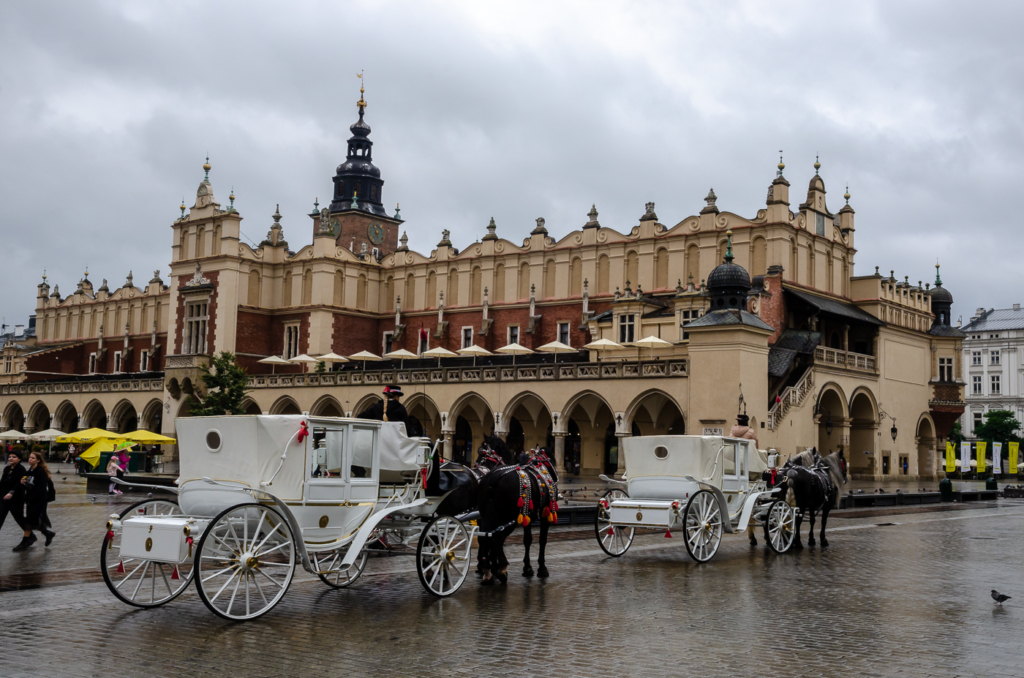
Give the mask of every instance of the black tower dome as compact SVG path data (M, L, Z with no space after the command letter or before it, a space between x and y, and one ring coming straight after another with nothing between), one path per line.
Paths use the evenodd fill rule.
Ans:
M751 288L750 276L743 267L733 263L733 255L731 245L731 231L729 231L727 249L724 263L718 266L712 271L707 280L707 286L711 299L711 310L735 309L746 310L746 301Z
M383 182L380 178L380 170L372 164L372 142L368 138L371 131L370 126L363 120L366 103L362 96L364 90L361 86L360 91L361 95L357 104L360 119L349 128L354 135L348 140L347 160L336 168L334 196L330 206L330 212L338 212L356 210L382 216L387 216L382 203L382 188Z
M939 273L939 264L936 264L936 279L934 288L931 291L931 310L935 317L933 326L940 325L946 326L950 325L951 307L953 303L953 299L952 295L949 291L942 287L942 283Z

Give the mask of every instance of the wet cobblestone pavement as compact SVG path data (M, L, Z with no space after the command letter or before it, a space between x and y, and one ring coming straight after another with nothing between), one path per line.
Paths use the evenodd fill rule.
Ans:
M116 601L101 582L96 563L106 515L131 503L127 499L90 501L76 479L59 483L60 499L50 512L58 537L51 548L11 553L20 536L11 524L0 532L0 620L5 635L0 676L181 676L222 674L252 677L301 675L646 676L1024 676L1024 578L1020 577L1024 545L1024 501L1007 500L951 511L843 517L837 512L830 521L830 547L780 555L749 547L741 535L727 535L716 558L700 567L688 559L682 541L655 534L640 536L622 559L607 558L597 548L590 529L567 530L549 544L550 580L519 577L521 546L510 548L510 585L483 589L472 576L455 596L439 601L422 590L410 558L371 559L365 576L349 590L331 590L302 573L277 608L254 623L230 623L209 614L192 588L173 603L156 610L133 610ZM1014 597L1002 609L994 605L988 594L993 587Z

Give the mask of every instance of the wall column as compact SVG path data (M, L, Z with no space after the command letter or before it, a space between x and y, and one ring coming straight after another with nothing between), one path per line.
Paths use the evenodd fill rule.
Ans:
M564 468L565 448L565 438L566 434L561 432L553 432L554 440L554 460L555 468L560 470Z

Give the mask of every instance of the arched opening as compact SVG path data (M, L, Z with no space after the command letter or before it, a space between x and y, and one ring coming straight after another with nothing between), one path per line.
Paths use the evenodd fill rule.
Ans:
M37 401L30 409L26 425L25 433L32 433L42 431L50 428L50 412L46 405L41 401Z
M553 454L554 446L554 438L552 432L552 421L549 408L542 399L535 394L527 392L515 397L505 408L505 419L510 422L514 419L519 422L523 433L522 447L518 451L538 446L546 447Z
M440 413L434 401L423 393L415 393L407 398L405 404L409 417L409 424L407 432L411 436L424 436L434 440L442 437L442 429Z
M570 296L582 296L582 262L581 258L577 257L572 259L570 266Z
M640 286L638 274L639 270L638 255L636 251L629 251L626 256L625 276L630 285L635 288Z
M93 428L107 429L107 415L104 407L99 401L94 400L89 402L83 410L82 425L82 429Z
M147 403L143 409L139 427L152 432L160 433L162 426L162 414L163 410L161 401L154 399Z
M473 459L473 433L472 428L469 423L462 415L456 418L455 430L452 439L452 452L453 460L459 463L466 464L471 464Z
M637 398L627 411L629 426L634 435L684 435L686 430L684 417L677 403L669 396L661 391L655 390L645 393Z
M655 280L654 287L657 289L664 289L668 287L669 255L667 248L659 248L655 254Z
M550 259L545 263L544 274L544 283L543 298L554 298L556 295L556 267L557 265L554 259Z
M307 269L303 274L302 291L302 299L301 301L302 305L310 305L312 301L313 274L311 270Z
M598 294L608 294L610 291L610 258L606 255L601 255L598 260L597 273L597 285L596 289Z
M928 414L923 414L918 422L916 439L917 451L917 457L912 463L915 468L908 469L909 474L915 474L922 478L935 478L937 469L935 428ZM993 464L997 460L993 456Z
M482 302L482 276L481 269L478 265L472 268L470 280L470 305L480 305Z
M111 422L110 429L119 433L126 433L134 431L138 429L138 416L137 411L133 404L127 400L121 400L115 406L112 411Z
M257 402L251 398L245 398L241 404L241 408L246 415L258 415L263 413Z
M24 413L19 403L15 402L11 402L5 409L3 419L3 425L8 430L14 430L24 432L25 420Z
M495 429L493 416L489 404L478 394L470 393L459 399L452 407L445 425L446 436L450 436L451 444L449 455L461 463L471 463L474 458L473 451L479 448L483 441L483 436L491 434ZM465 422L460 431L459 419Z
M65 400L58 405L54 419L53 427L57 429L68 433L73 432L79 429L78 422L78 413L73 404L69 401Z
M394 279L392 276L388 276L385 281L383 293L384 299L384 310L388 312L394 311Z
M527 300L530 295L530 277L529 264L525 262L521 264L519 270L518 293L518 301Z
M430 271L427 276L427 280L426 297L424 306L428 308L436 308L438 304L438 298L436 280L436 274L434 271Z
M404 308L407 310L416 308L416 280L414 275L410 273L406 278L405 291L403 296L404 304Z
M825 386L818 399L818 414L816 418L818 427L817 448L820 454L825 455L838 450L843 443L847 426L845 397L836 385Z
M617 472L619 461L613 413L606 400L596 393L586 392L575 397L564 407L563 416L567 418L567 429L570 435L566 438L565 468L570 471L577 462L580 466L581 473L590 474L604 473L609 474ZM610 445L607 433L611 426L612 437Z
M496 303L505 302L505 284L506 270L504 264L498 264L495 269L494 276L494 286L493 293L491 296L491 301Z
M453 268L449 271L447 285L447 290L445 298L445 304L448 308L456 306L459 304L459 277L458 270Z
M687 248L686 261L686 268L687 284L691 278L695 285L700 285L701 278L700 271L700 253L699 248L696 244L692 244Z
M303 413L295 400L289 396L281 396L271 407L270 414L277 415L297 415Z
M343 410L337 399L332 396L327 395L322 397L316 401L310 409L311 416L340 417L344 416Z
M335 306L341 307L345 305L344 292L344 271L337 271L334 276L334 289L333 294Z
M506 442L510 450L517 454L525 449L525 433L522 425L517 418L513 418L509 421L508 432L506 438Z

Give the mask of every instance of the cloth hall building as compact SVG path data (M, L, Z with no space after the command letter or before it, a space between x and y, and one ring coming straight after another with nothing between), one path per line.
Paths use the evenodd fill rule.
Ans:
M516 446L549 445L560 464L578 462L587 475L617 470L618 438L634 435L728 431L740 411L748 413L762 448L774 447L786 456L810 446L846 452L854 475L937 477L944 436L963 411L962 333L950 325L951 294L941 287L882 274L854 275L855 215L848 199L829 203L818 163L802 198L793 197L782 161L771 178L764 207L749 217L720 210L713 189L696 215L662 221L649 202L634 223L602 225L594 208L578 226L551 230L542 218L522 241L504 238L492 218L475 243L459 248L444 231L436 248L425 254L408 249L401 214L384 209L382 173L375 165L362 97L345 160L335 171L333 200L292 225L275 212L265 239L256 248L240 240L241 212L216 200L208 162L193 205L172 223L171 278L94 287L87 274L66 297L44 278L36 298L34 345L5 344L0 385L0 426L29 432L54 427L65 431L96 426L122 431L142 427L174 435L176 418L188 415L190 394L200 389L199 368L213 352L233 351L251 376L247 412L341 415L360 412L389 382L402 385L408 410L429 436L444 438L447 457L462 458L493 430ZM492 352L513 342L532 349L557 340L576 349L603 337L627 346L622 349L554 354L349 362L320 373L257 362L269 356L375 353L480 346ZM633 342L653 335L667 343L655 348L638 348Z

